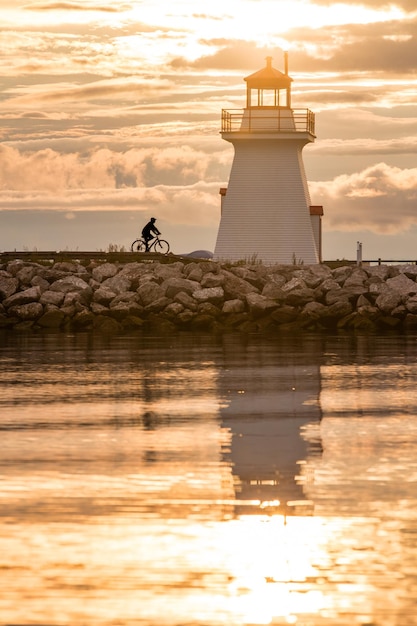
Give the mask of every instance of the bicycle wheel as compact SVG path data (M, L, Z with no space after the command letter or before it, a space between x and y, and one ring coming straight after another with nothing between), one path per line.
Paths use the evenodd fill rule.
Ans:
M168 254L168 253L170 249L169 243L167 241L158 239L155 243L154 246L155 252L157 252L163 254Z
M136 239L131 245L131 251L134 252L144 252L146 251L146 247L145 242L141 239Z

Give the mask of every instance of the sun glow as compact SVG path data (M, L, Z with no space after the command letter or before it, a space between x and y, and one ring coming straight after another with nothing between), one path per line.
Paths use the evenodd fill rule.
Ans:
M296 623L298 615L310 613L317 614L323 608L324 600L321 591L311 590L307 593L299 586L307 580L317 577L317 571L314 564L316 558L315 549L326 541L327 530L322 518L297 516L285 518L281 515L275 515L270 517L254 516L243 517L222 527L226 532L224 539L224 551L228 553L229 566L234 579L230 587L233 599L233 612L244 616L245 623L258 624L268 624L277 619L284 619L286 624Z

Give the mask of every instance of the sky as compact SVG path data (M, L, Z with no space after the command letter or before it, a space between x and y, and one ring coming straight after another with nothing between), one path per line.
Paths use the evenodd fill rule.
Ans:
M128 247L151 216L175 253L214 249L220 217L220 187L227 186L234 148L220 137L221 110L245 107L245 77L264 67L266 56L272 56L272 66L284 72L283 50L288 50L293 108L310 108L316 115L316 141L302 151L312 205L323 205L323 260L356 259L357 243L362 243L363 259L417 260L417 5L415 0L349 0L343 3L321 0L117 0L0 0L0 250L101 250Z

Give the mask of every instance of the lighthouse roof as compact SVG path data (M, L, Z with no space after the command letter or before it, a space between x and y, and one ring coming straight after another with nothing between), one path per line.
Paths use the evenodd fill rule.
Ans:
M249 88L262 89L285 89L289 87L292 81L292 78L278 70L272 67L272 57L266 57L266 67L248 76L244 80L246 81Z

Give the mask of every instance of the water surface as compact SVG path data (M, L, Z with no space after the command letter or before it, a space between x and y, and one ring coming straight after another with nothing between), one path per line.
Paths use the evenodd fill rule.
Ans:
M6 334L1 337L0 364L0 624L50 626L154 626L292 624L307 626L412 626L417 623L417 425L416 417L417 337L321 337L273 338L229 336L122 337L104 338L87 334L51 334L42 335Z

